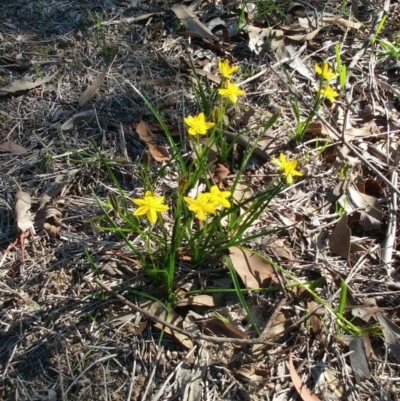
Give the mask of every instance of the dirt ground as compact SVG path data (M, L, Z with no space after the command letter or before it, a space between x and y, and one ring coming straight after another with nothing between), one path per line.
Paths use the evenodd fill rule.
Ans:
M220 17L230 29L212 31L220 39L230 31L230 43L205 39L190 33L176 18L169 1L65 0L0 0L0 242L0 400L64 400L192 400L398 400L400 388L400 337L398 306L400 302L397 179L399 155L399 62L370 39L385 14L389 15L381 37L394 44L400 28L400 4L395 1L260 1L246 19L263 7L268 10L252 26L279 28L320 13L362 23L358 29L331 22L309 39L289 39L296 52L304 45L301 56L309 70L294 70L271 48L271 38L257 40L244 30L235 35L234 27L241 13L240 2L199 2L194 12L202 23ZM281 266L288 274L276 271L280 284L244 296L265 343L255 344L257 336L234 291L231 277L222 263L195 268L183 259L176 269L176 287L185 289L214 288L222 291L212 296L212 306L205 304L175 308L184 320L192 311L209 319L217 314L228 319L231 326L202 328L204 337L193 339L193 347L185 347L177 336L167 335L115 293L138 306L145 301L133 290L140 290L162 300L162 290L155 288L119 236L95 229L102 211L97 201L106 202L110 194L120 194L98 154L106 158L127 199L133 199L143 188L138 166L149 156L134 129L141 119L157 124L136 88L153 104L177 136L177 143L186 151L183 117L198 112L190 70L190 56L196 68L209 74L210 83L218 76L217 60L228 58L241 69L246 97L231 113L231 126L236 130L247 128L279 111L281 117L268 133L266 157L252 156L244 173L245 183L257 192L277 170L271 159L284 152L302 160L303 177L275 197L252 231L275 227L277 233L247 244ZM332 45L340 42L344 62L348 67L348 87L335 106L326 101L318 114L346 138L329 139L329 127L314 117L315 126L299 142L293 139L296 121L293 105L297 100L302 117L308 115L315 91L308 75L325 58L335 59ZM54 213L45 217L47 225L35 223L35 232L9 248L18 237L15 196L21 190L31 195L31 214L40 211L45 201ZM348 191L360 197L361 186L371 203L352 208L345 221L337 200ZM157 192L168 194L178 187L176 172L171 167L159 178ZM361 330L357 336L340 323L341 315ZM155 141L170 150L164 133L154 130ZM324 304L313 298L297 281L308 284ZM37 84L10 90L12 82L28 82ZM165 162L150 161L154 175ZM99 87L89 95L85 90L97 79ZM110 293L99 285L99 281L116 292ZM353 128L342 128L346 117ZM237 341L225 341L223 337L235 337Z

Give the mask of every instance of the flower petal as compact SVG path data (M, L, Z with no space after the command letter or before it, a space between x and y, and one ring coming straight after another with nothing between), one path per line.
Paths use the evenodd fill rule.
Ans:
M144 215L147 214L148 210L149 210L148 206L143 206L139 207L139 208L135 210L133 214L136 216Z
M190 197L184 197L185 202L186 202L190 205L194 204L195 203L196 203L194 199Z
M199 209L196 210L196 215L198 219L202 221L205 220L205 214L203 210L199 208Z
M157 220L157 215L156 211L152 208L150 208L147 213L147 216L150 222L150 223L154 224Z
M231 204L230 203L227 199L221 198L219 200L220 205L224 207L225 208L230 208Z
M298 176L302 176L304 175L300 172L296 170L292 170L291 173L291 175Z
M169 210L169 206L166 205L156 204L154 205L153 205L152 209L156 211L157 212L163 212Z
M132 202L139 206L147 205L147 202L143 199L132 199Z

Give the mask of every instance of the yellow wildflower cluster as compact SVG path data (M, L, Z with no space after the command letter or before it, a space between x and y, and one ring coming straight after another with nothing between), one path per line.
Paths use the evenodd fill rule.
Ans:
M237 104L238 96L242 96L246 93L236 85L229 80L234 73L238 70L239 66L230 66L229 61L225 60L226 61L219 61L218 67L221 74L223 78L227 80L224 84L223 88L218 89L218 93L223 97L227 97L233 104ZM198 135L205 135L209 129L215 126L215 122L207 122L203 111L196 116L189 116L183 119L188 128L188 133L193 136ZM218 121L217 118L222 118L223 114L220 110L218 111L219 115L215 114L215 108L213 112L214 121Z
M238 70L238 66L232 67L229 65L229 61L225 60L224 62L220 61L218 65L221 75L227 80L224 88L217 89L219 94L224 97L228 97L230 101L236 105L238 96L244 95L246 93L230 81L231 76Z
M227 200L231 195L231 191L220 191L219 187L215 185L211 187L210 192L201 193L194 199L190 197L184 197L185 202L188 204L188 209L196 214L197 218L202 221L205 220L206 214L215 214L217 210L220 206L227 208L231 206L229 201Z
M337 74L331 71L328 62L324 61L322 65L322 66L318 64L315 65L315 70L317 74L321 76L323 80L329 81L336 77L338 75ZM319 93L333 103L335 100L339 95L339 93L334 90L330 85L327 85L319 89Z
M231 205L227 198L231 196L231 191L222 191L215 185L211 187L210 192L205 192L200 194L194 199L190 197L184 197L185 202L188 204L188 209L196 214L196 215L199 220L205 220L206 214L216 214L217 209L221 206L229 209ZM136 216L146 215L151 224L154 224L157 220L157 213L163 212L169 210L168 206L163 204L164 200L164 196L156 196L150 191L147 190L143 198L133 199L132 202L139 206L133 213Z

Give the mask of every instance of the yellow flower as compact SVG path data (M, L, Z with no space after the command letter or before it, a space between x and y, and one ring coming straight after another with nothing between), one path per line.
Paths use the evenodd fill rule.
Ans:
M209 195L208 195L212 203L223 206L223 207L228 208L231 206L229 201L226 199L231 196L231 192L229 191L220 191L219 187L215 185L211 187Z
M324 96L333 103L335 100L335 98L339 96L339 93L335 91L332 87L328 85L324 88L321 88L319 91L320 94Z
M295 169L297 166L297 161L295 160L287 160L284 154L282 152L280 155L280 160L273 158L273 162L277 164L282 170L286 178L286 182L289 184L293 184L293 177L291 176L302 176L303 174L296 170Z
M184 120L186 124L189 128L188 133L191 135L204 135L208 132L206 131L216 125L212 122L206 122L204 113L200 112L197 116L189 116L185 118L184 119Z
M337 76L337 74L328 70L330 70L328 62L324 61L322 65L322 67L318 64L315 65L315 70L318 75L322 75L323 79L329 81L335 77Z
M139 206L137 210L135 210L133 214L136 216L144 215L147 214L147 218L149 219L150 223L154 224L157 219L157 213L165 211L169 209L169 207L163 204L165 198L161 196L154 196L151 191L147 191L142 199L133 199L132 202Z
M195 213L198 219L204 221L206 213L211 214L215 213L218 205L212 202L210 202L210 198L208 194L201 194L195 199L188 197L184 197L185 202L187 202L189 210Z
M237 102L237 96L240 96L245 94L245 92L235 85L229 81L227 81L226 84L225 88L218 89L218 91L221 96L228 97L232 103L236 104Z
M219 70L221 74L224 78L230 79L232 74L233 74L237 71L239 67L237 66L231 67L229 64L229 59L228 61L227 59L222 62L223 61L219 60L218 65Z

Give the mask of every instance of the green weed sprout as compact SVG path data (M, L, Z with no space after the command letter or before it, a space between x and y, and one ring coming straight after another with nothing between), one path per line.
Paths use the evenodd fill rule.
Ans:
M380 51L379 50L380 55L385 56L390 56L396 59L400 58L400 46L398 46L394 45L387 41L383 39L376 39L376 41L385 49Z
M347 68L345 64L342 64L340 54L340 47L339 43L336 43L335 46L336 69L336 70L339 76L339 86L342 91L345 88L347 80Z
M381 32L385 24L387 19L387 15L385 14L381 20L379 22L376 29L375 34L372 39L372 43L376 43L375 42L378 36Z
M94 32L94 36L96 43L101 49L102 52L105 57L108 57L110 54L110 46L107 44L106 39L106 34L104 30L103 23L104 19L104 15L103 11L100 15L100 17L96 12L96 16L93 15L90 10L87 10L88 16L91 21L94 25L95 27Z
M395 41L395 45L383 39L377 38L383 29L387 19L387 15L384 15L380 21L376 29L375 34L371 41L373 45L377 41L383 48L383 50L378 50L378 53L383 56L390 56L396 59L400 58L400 34L397 35Z

